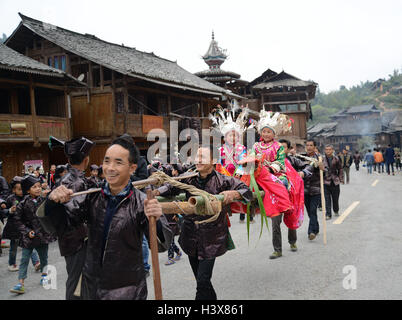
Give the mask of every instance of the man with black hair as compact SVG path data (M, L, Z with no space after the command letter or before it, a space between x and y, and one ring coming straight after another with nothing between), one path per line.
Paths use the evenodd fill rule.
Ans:
M226 215L230 209L230 203L234 200L241 200L248 202L252 200L252 194L248 186L239 180L219 173L214 169L217 157L214 157L215 148L211 146L203 146L198 149L196 157L196 166L199 176L186 179L182 181L199 189L204 190L212 194L224 194L223 206L222 211L214 222L202 223L210 217L202 215L185 215L179 240L179 244L183 250L188 256L191 267L197 283L196 294L195 300L216 300L217 296L211 281L213 269L216 257L223 255L228 249L229 233ZM154 196L161 195L166 196L182 193L181 189L175 188L168 184L166 184L154 191ZM187 199L191 194L186 192Z
M53 209L51 215L41 219L42 224L50 231L57 235L60 254L65 258L68 277L66 283L66 300L75 300L80 299L73 295L79 281L85 259L86 249L87 227L84 219L71 219L67 220L65 217L68 212L72 212L82 204L82 199L78 198L67 202L60 206ZM93 142L83 137L65 142L51 138L51 149L58 146L63 146L65 154L69 162L67 166L61 165L57 166L55 171L56 181L55 188L61 185L76 192L87 190L90 186L84 172L88 166L89 162L89 154L94 144Z
M341 161L341 165L343 170L343 174L347 177L346 178L345 180L345 176L343 180L348 184L349 184L350 178L350 168L353 162L353 158L349 152L344 148L340 154L339 159Z
M323 160L325 168L327 169L324 175L324 191L325 195L326 215L326 219L328 220L332 218L332 213L331 208L333 208L335 215L338 216L339 214L339 203L340 187L340 183L344 184L344 177L342 164L340 159L335 155L333 145L325 145L325 156Z
M165 218L162 214L161 206L156 199L147 200L145 194L133 187L129 177L135 170L138 159L138 152L130 136L124 135L113 141L106 151L102 166L106 180L101 187L101 191L71 198L73 191L61 185L50 193L47 202L38 210L38 215L45 216L53 215L55 209L70 201L74 203L79 201L80 205L64 211L65 215L59 219L87 221L89 227L87 250L82 276L81 294L83 299L97 300L126 299L147 299L147 289L142 258L142 237L144 232L148 238L148 217L152 216L158 219L157 224L157 235L159 239L160 248L166 250L170 244L172 235Z
M384 157L386 166L386 171L389 176L390 174L390 165L392 169L392 175L396 175L394 173L395 152L391 145L389 144L387 149L386 149Z
M309 240L314 240L319 232L319 225L317 215L317 209L321 202L320 177L320 169L324 170L325 169L322 163L313 167L312 175L304 180L304 196L305 204L309 219L308 236ZM313 140L306 140L306 153L302 155L318 160L319 158L319 154L315 152L316 146L316 142Z
M284 151L286 155L286 158L297 172L302 179L306 179L312 176L313 167L309 164L305 163L300 159L290 154L291 146L291 141L284 139L280 139L279 141L282 145L284 147ZM297 251L296 240L297 242L297 233L296 229L288 229L288 241L290 245L291 251ZM281 239L280 224L282 220L282 214L277 217L272 217L273 230L278 230L276 237L277 238L276 243L281 243ZM273 233L273 237L275 236Z

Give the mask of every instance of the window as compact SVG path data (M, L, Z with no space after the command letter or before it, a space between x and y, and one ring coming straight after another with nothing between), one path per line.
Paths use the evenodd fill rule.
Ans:
M65 71L66 69L66 56L64 55L62 56L60 56L61 64L60 62L61 66L61 70Z
M48 57L47 64L52 67L65 71L66 71L66 56L64 55L60 55L62 56L58 56Z
M59 69L59 57L55 56L54 59L54 68Z

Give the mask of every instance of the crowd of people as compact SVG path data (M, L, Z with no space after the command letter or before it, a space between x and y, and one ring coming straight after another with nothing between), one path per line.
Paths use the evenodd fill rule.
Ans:
M239 222L244 223L245 217L251 224L255 215L259 213L272 219L272 240L273 252L268 258L275 259L282 257L281 223L284 222L288 230L288 242L292 253L297 251L297 230L302 223L305 207L309 218L307 237L312 242L320 232L317 212L321 206L321 195L325 197L326 220L339 215L340 184L350 183L350 168L354 162L357 172L361 161L370 174L373 167L380 172L394 173L394 162L397 170L401 170L400 153L389 146L383 153L376 149L374 155L369 149L363 159L357 150L353 155L346 148L337 155L332 145L326 145L320 154L315 140L306 140L305 153L298 154L295 146L285 139L277 141L276 137L290 130L291 120L285 115L274 114L261 110L259 122L248 121L246 108L236 117L236 112L218 109L213 121L214 127L222 134L224 141L219 150L212 146L199 146L194 163L165 163L156 155L149 163L140 154L131 137L126 134L114 140L106 151L102 165L90 164L90 153L94 142L84 137L65 142L53 138L50 144L51 148L62 147L68 160L68 164L58 165L52 164L48 174L41 174L39 168L30 168L20 176L16 176L8 183L0 175L0 191L1 221L6 224L1 232L3 239L10 239L8 266L10 272L18 272L18 283L9 291L19 294L25 293L25 281L30 260L41 276L40 285L49 281L46 270L49 244L57 240L60 253L65 259L67 272L66 299L147 299L146 278L150 273L148 217L157 218L157 235L160 251L167 251L165 266L175 265L185 253L196 280L196 299L218 299L211 281L215 259L235 247L229 232L232 213L239 213ZM169 176L185 176L182 182L214 195L223 194L223 207L216 219L211 221L209 216L192 214L163 215L160 203L155 199L147 199L144 189L134 188L131 182L144 180L157 171L162 171ZM189 199L190 193L166 183L152 190L153 196L172 197L184 192ZM248 150L242 143L242 135L249 127L256 127L260 139ZM73 194L98 187L101 191L77 196ZM18 245L22 251L19 266L16 261ZM186 173L197 171L199 176L185 178ZM324 191L320 186L320 170L323 174ZM257 205L250 211L250 204L256 199ZM178 245L173 239L179 235Z
M372 174L372 172L385 173L386 172L389 176L392 170L392 175L395 175L394 166L395 163L395 170L400 172L402 169L400 149L394 148L389 144L386 149L373 148L368 150L363 159L363 164L367 169L367 174ZM387 170L384 172L384 166ZM360 155L358 161L360 163ZM357 171L359 167L357 163Z

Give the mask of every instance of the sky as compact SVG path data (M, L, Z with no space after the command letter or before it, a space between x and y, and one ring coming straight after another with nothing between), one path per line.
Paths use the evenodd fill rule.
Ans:
M182 0L134 0L94 1L82 0L56 1L0 0L0 34L10 35L21 21L18 13L77 32L93 34L106 41L132 47L145 52L152 52L161 57L177 62L183 68L193 73L208 69L201 56L207 51L213 30L220 48L227 49L229 57L220 68L240 74L242 79L252 81L269 68L277 72L284 71L304 80L312 80L317 82L322 93L337 90L342 84L348 88L366 81L374 81L380 78L387 78L395 69L402 70L402 0L396 0L335 0L242 0L204 0L200 1Z

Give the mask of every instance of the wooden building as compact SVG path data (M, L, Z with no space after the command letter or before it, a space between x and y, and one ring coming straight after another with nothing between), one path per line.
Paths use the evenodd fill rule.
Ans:
M317 84L312 81L304 81L283 71L278 73L268 68L260 77L255 79L248 84L247 92L250 92L242 103L247 105L257 113L264 107L266 111L280 112L286 114L294 120L291 132L281 137L289 140L300 149L304 146L305 139L307 138L307 121L312 117L310 101L315 97Z
M291 132L283 136L294 144L300 149L302 149L307 135L307 121L312 117L310 101L315 97L317 84L312 81L304 81L283 71L279 73L269 69L262 73L263 74L250 82L241 79L239 74L229 71L222 70L221 66L227 58L226 50L221 49L213 36L206 54L202 56L209 69L194 74L210 82L228 90L237 95L236 98L241 105L248 105L251 110L251 117L258 119L258 115L263 106L267 111L280 112L289 115L294 121L293 127Z
M23 162L27 160L44 160L44 165L47 169L50 162L66 163L63 152L50 153L47 145L50 134L65 139L70 139L72 135L71 130L71 113L68 95L70 90L85 87L85 84L62 71L45 65L23 55L0 43L0 158L3 163L3 174L8 181L14 176L21 174L23 167Z
M101 164L106 149L112 139L126 132L132 135L143 155L154 142L147 140L147 134L153 128L163 128L169 137L169 120L181 120L180 117L198 117L207 116L211 108L230 95L228 91L204 80L183 69L175 62L133 48L106 42L93 35L74 32L20 14L22 22L7 40L6 45L23 54L44 63L65 71L66 73L83 81L87 84L86 88L74 90L70 94L71 99L72 133L74 137L84 136L95 141L96 145L91 154L91 163ZM201 127L209 127L209 123L199 118L197 125Z
M352 151L359 150L359 145L358 141L363 137L370 137L374 140L371 148L380 148L385 149L390 144L397 147L401 147L401 137L402 129L401 124L402 112L398 111L382 112L374 105L362 105L358 106L353 106L338 112L330 117L333 122L325 123L319 123L309 128L308 131L309 138L312 138L318 142L321 152L326 144L332 144L337 152L348 146Z

